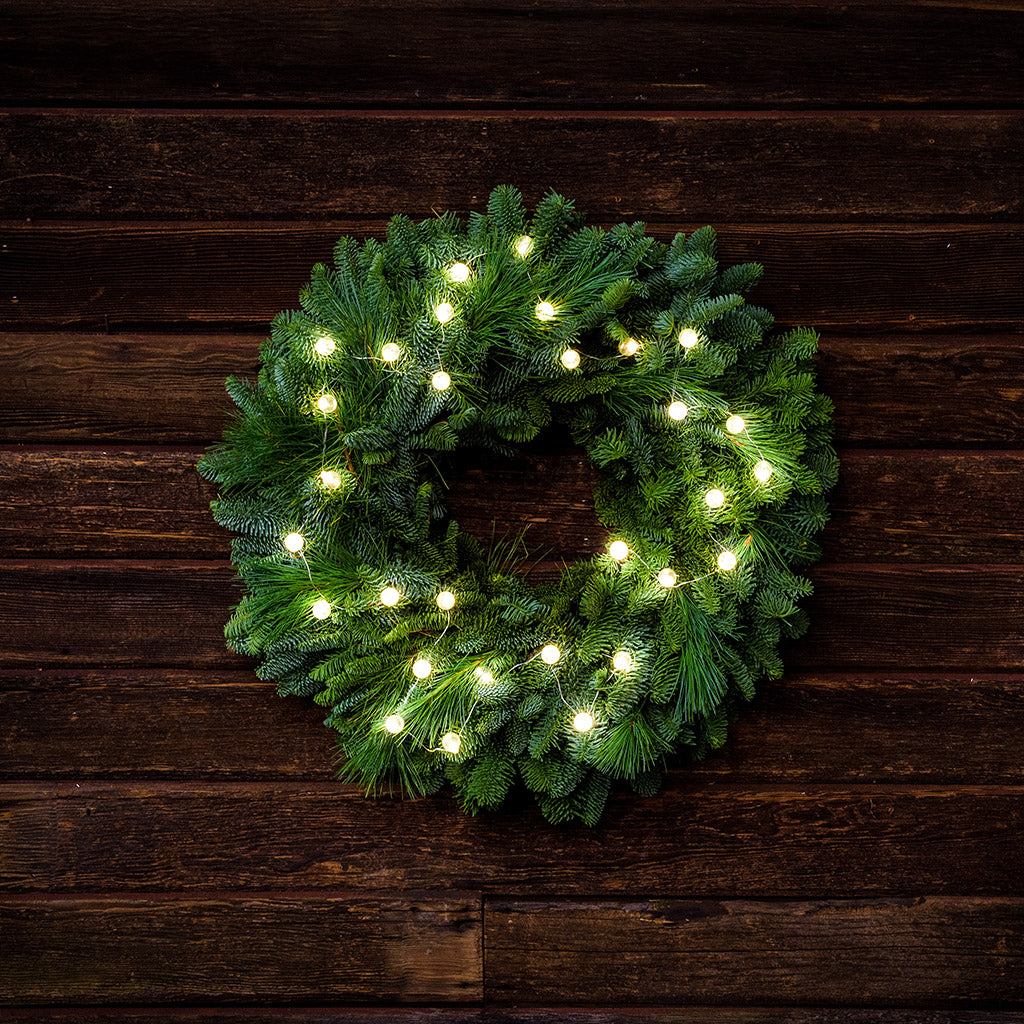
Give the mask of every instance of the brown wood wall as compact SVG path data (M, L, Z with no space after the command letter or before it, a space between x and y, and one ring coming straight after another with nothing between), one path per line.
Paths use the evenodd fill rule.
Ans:
M0 322L5 392L0 419L0 800L0 1020L366 1022L940 1024L1024 1021L1024 543L1024 261L1021 172L1024 5L1016 2L673 2L662 0L393 1L5 0L0 5ZM378 234L390 213L479 209L492 185L517 183L532 203L550 186L575 197L594 223L643 218L659 237L713 222L726 260L760 259L768 272L755 297L786 323L820 328L822 382L835 399L843 472L806 640L788 650L786 678L764 690L723 751L694 770L675 770L658 798L616 798L600 829L553 829L527 809L467 820L448 799L374 803L332 780L330 739L313 705L281 700L224 646L220 630L238 592L194 462L225 422L224 375L253 373L261 335L342 233ZM452 498L466 528L532 521L535 542L571 559L595 544L588 471L573 451L539 451L513 465L467 465Z

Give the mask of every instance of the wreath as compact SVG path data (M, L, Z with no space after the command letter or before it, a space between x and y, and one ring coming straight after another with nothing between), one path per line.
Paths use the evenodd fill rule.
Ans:
M825 494L837 479L830 401L815 386L816 333L804 327L772 335L773 316L742 298L763 272L755 262L719 270L711 227L660 244L639 223L587 228L569 200L549 192L529 221L519 192L502 186L490 195L486 214L390 219L385 240L339 240L333 268L317 264L295 310L275 317L256 383L230 377L226 388L240 411L199 470L221 486L214 517L235 534L231 555L246 592L225 629L230 648L262 659L257 672L284 693L313 696L338 736L341 775L377 793L429 794L450 783L467 812L499 806L520 779L550 821L598 821L614 782L652 795L672 755L700 756L724 742L727 723L763 679L781 675L780 640L804 633L808 618L797 602L813 588L799 572L821 556L813 538L828 519ZM609 533L593 556L565 567L559 579L532 584L514 565L514 544L481 545L447 514L443 472L457 449L506 458L549 429L561 426L597 469L594 509Z

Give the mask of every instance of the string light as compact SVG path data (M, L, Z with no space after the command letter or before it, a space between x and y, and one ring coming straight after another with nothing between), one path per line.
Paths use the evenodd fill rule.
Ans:
M457 755L461 748L461 738L457 733L449 732L444 735L441 740L441 744L445 751L453 755Z
M575 369L580 365L581 357L579 352L572 348L568 348L561 353L560 360L565 368L570 370Z
M532 251L534 244L533 240L530 236L524 235L518 238L515 244L515 251L520 258L525 258Z
M299 553L302 549L305 542L303 536L296 532L291 532L283 539L283 544L286 550L293 554Z
M431 663L428 659L422 657L415 660L412 667L413 674L419 679L426 679L431 674L433 667Z
M340 473L334 470L325 469L320 472L319 477L324 487L332 490L340 487L342 480Z
M675 586L677 582L677 574L670 568L666 567L659 572L657 578L659 584L664 588L669 589Z
M494 682L494 677L491 671L482 666L477 666L475 670L475 675L480 682L485 685L489 685Z
M697 345L699 341L699 334L692 328L684 328L679 333L679 342L682 347L687 350L691 349Z
M753 474L758 481L763 484L767 483L771 477L772 473L772 467L769 462L762 460L754 465L753 470Z
M609 553L611 557L620 562L625 560L629 554L629 549L627 544L621 540L614 540L609 546Z
M389 585L381 591L380 598L380 603L387 607L394 607L401 599L401 594L399 590Z
M725 426L727 431L734 434L741 433L745 428L745 421L739 415L733 414L727 420Z
M689 410L685 403L678 401L673 401L668 405L667 410L668 415L672 420L679 421L683 420L687 415Z
M621 355L625 357L629 357L633 356L639 351L640 345L638 341L632 338L627 338L619 343L618 348Z
M450 266L448 270L448 279L454 283L461 283L466 281L470 277L471 271L469 266L461 262L457 262Z
M312 609L312 613L315 618L319 620L325 620L330 616L332 611L330 603L324 599L320 599L313 604Z
M441 302L435 306L433 311L436 318L441 324L445 324L453 318L455 310L452 304L447 302Z
M548 644L543 647L540 655L543 662L549 665L554 665L560 660L561 654L559 647L553 644Z
M555 317L556 313L554 305L547 300L538 302L535 309L535 313L538 320L545 322L552 321Z
M619 672L624 672L629 671L632 666L632 659L629 653L625 651L619 651L613 656L612 663L614 669Z
M717 559L718 567L723 571L731 571L737 566L737 556L731 551L726 550L720 553Z
M455 606L456 600L454 593L447 590L443 590L437 595L436 602L438 607L444 611L449 611Z
M405 721L401 715L396 713L387 717L384 723L385 730L392 735L396 735L404 729L405 725Z
M431 385L438 391L443 391L450 387L451 383L451 378L449 374L443 370L439 370L434 372L431 378Z
M389 342L384 345L381 351L381 356L382 360L388 363L392 363L396 361L400 358L402 351L399 345L393 342Z
M594 717L587 711L580 711L574 716L572 724L574 730L580 733L588 733L594 728Z
M720 490L716 488L708 491L705 496L705 501L709 508L715 509L721 507L725 501L725 494Z
M338 402L334 395L327 393L320 396L317 401L317 406L322 413L329 414L335 412L338 406Z
M327 336L321 336L316 341L314 345L315 350L321 357L328 357L336 350L336 344L334 340Z

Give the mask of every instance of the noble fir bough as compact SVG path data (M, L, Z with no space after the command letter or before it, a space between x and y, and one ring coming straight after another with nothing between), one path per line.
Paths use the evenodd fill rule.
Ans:
M818 336L807 328L772 335L772 315L742 298L762 274L757 263L719 269L710 226L665 245L647 236L641 223L604 230L584 226L570 201L549 192L529 222L519 192L504 186L491 194L486 214L445 215L419 223L394 216L384 241L340 239L333 269L317 265L295 311L276 317L255 384L232 377L226 386L240 413L199 469L221 486L213 513L235 536L231 555L247 591L225 630L231 647L261 659L258 671L284 694L312 695L339 736L341 773L370 789L422 796L450 783L467 812L498 806L521 779L550 820L596 823L617 780L649 795L675 753L697 756L723 743L728 719L753 693L757 680L780 675L779 639L803 634L808 618L797 602L812 590L801 571L820 556L813 539L828 518L825 494L836 479L831 402L816 389L812 363ZM600 474L593 502L608 535L590 558L568 566L557 581L531 585L448 516L442 472L450 452L471 447L485 459L511 455L554 423L567 429Z

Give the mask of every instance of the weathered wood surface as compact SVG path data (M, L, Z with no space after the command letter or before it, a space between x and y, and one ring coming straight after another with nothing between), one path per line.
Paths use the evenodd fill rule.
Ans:
M740 1004L829 1002L848 1005L951 1005L984 1001L1001 1006L1024 1004L1024 900L923 898L785 903L654 899L637 903L487 900L485 944L488 951L487 996L499 1002L607 1002Z
M181 1002L188 1001L277 1003L291 1001L478 1002L481 998L479 897L401 895L391 898L308 896L126 898L122 897L44 898L5 898L0 904L0 921L6 945L0 1002L8 1004Z
M6 841L2 889L59 891L364 890L381 893L446 889L528 895L680 895L694 898L887 895L938 893L953 895L1020 895L1020 836L1024 821L1024 787L926 787L915 785L745 787L674 771L663 793L643 800L630 793L616 793L599 830L547 826L528 798L501 812L468 819L447 796L414 801L366 799L356 787L335 783L107 784L86 782L8 783L0 787ZM650 821L673 822L672 828L651 829Z
M531 206L549 187L566 193L594 218L665 220L665 211L685 211L687 218L719 219L725 209L732 220L1015 220L1024 206L1019 154L1024 145L1024 114L1018 111L652 112L640 117L628 113L439 111L424 113L364 111L96 111L48 110L0 112L1 217L36 218L386 218L399 211L415 216L477 207L496 183L520 184Z
M276 696L273 684L255 679L251 672L123 669L21 670L0 671L0 778L126 779L141 778L201 779L328 780L334 771L333 733L322 726L323 710L310 701ZM698 787L721 781L748 785L906 783L953 786L1024 785L1024 679L1019 675L789 675L766 685L744 715L730 727L727 745L705 760L682 770L679 780L694 778Z
M44 5L25 0L5 3L6 28L0 50L8 101L23 105L67 102L106 104L295 104L330 107L417 106L641 108L845 107L856 96L857 106L1017 105L1024 87L1016 42L1024 31L1021 11L974 3L902 4L709 3L685 8L669 2L561 2L445 3L429 0L391 4L385 18L375 2L325 4L309 0L254 11L244 0L211 4L182 0L145 4L128 19L117 0L60 0Z

